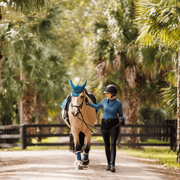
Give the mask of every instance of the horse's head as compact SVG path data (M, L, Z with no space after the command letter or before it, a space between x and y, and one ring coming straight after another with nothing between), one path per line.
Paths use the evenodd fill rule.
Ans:
M79 114L80 110L83 106L85 99L86 94L85 92L85 88L87 81L86 79L85 83L81 86L82 85L76 85L76 87L70 79L70 84L72 89L71 100L71 113L73 116L77 116Z

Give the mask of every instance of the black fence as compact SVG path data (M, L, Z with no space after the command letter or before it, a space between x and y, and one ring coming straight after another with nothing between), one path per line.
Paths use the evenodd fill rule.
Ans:
M8 125L6 126L0 126L0 147L22 147L22 143L18 143L19 139L22 139L22 136L20 134L20 128L24 127L21 125Z
M177 142L176 136L177 134L177 127L175 123L171 124L157 125L127 125L123 126L123 128L140 129L139 133L135 133L131 134L127 133L122 133L121 129L120 127L120 131L117 145L118 145L119 149L122 146L168 146L172 149L170 150L176 150ZM65 143L61 142L57 143L30 143L28 139L33 138L37 138L58 137L70 137L70 135L69 131L63 131L63 133L49 133L41 134L37 134L35 130L33 134L29 134L29 130L33 128L49 128L47 129L54 128L66 128L68 127L64 124L45 124L41 125L18 125L0 126L0 147L16 147L14 146L22 147L22 149L26 149L27 146L68 146L70 145L69 141ZM160 143L128 143L130 142L121 143L122 136L123 137L129 137L152 138L157 139L163 141ZM94 132L96 133L91 136L103 136L100 132L100 125L95 125ZM94 146L104 146L104 143L92 142L91 145ZM16 142L20 141L20 143Z

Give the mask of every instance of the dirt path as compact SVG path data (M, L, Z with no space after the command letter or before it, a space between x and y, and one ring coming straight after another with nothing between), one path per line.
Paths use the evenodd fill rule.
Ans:
M5 152L0 152L0 158L1 156L0 165L0 179L3 180L57 180L85 180L89 179L94 180L132 180L167 180L171 179L176 180L180 179L180 173L177 171L172 171L157 165L152 161L148 161L138 158L134 158L126 156L119 151L117 152L116 165L116 172L114 173L105 170L106 168L106 164L105 155L103 150L90 150L90 163L88 169L79 170L75 170L74 163L74 154L67 150L52 150L50 151L27 151Z

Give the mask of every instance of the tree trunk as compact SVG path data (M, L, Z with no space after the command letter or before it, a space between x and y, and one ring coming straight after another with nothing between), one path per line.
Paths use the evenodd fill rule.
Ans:
M1 79L2 65L2 59L3 57L1 51L0 52L0 88L1 90ZM2 19L1 8L0 6L0 21ZM0 100L2 103L2 95L0 90L0 95L1 100ZM1 114L3 112L0 112L0 122L2 117Z
M19 109L20 121L20 125L23 124L23 102L21 98L19 101ZM20 62L20 81L24 81L25 79L25 78L22 72L22 62ZM22 133L22 132L21 131L21 133Z
M2 59L3 57L1 51L0 52L0 87L1 85L1 79L2 65ZM0 21L2 19L1 8L0 6ZM0 91L0 93L1 93L1 92Z
M141 83L138 69L134 66L130 67L128 67L125 72L125 83L126 83L124 91L125 93L125 97L129 105L129 124L133 124L134 125L139 124L139 120L140 112L139 112L141 104L141 92L140 83ZM130 139L129 143L138 143L140 142L140 138L138 137L130 137ZM138 134L139 132L139 128L130 128L129 134ZM132 148L137 148L136 146L132 146Z
M180 163L180 91L179 93L180 89L180 47L179 45L178 58L178 75L177 90L177 163Z
M34 88L33 90L28 89L25 91L24 92L23 105L22 110L23 108L23 124L31 124L33 123L34 109L34 102L35 92ZM27 128L27 134L34 134L33 132L33 128ZM27 143L30 143L32 139L33 138L27 138Z
M134 90L129 90L129 92L125 95L127 99L129 106L129 124L133 124L134 125L139 124L139 120L140 112L139 113L140 107L140 92L138 92ZM129 143L138 143L140 142L140 138L134 137L130 137L130 139ZM130 128L130 129L129 133L132 134L138 134L139 132L139 128ZM133 146L131 147L135 148L137 147Z
M44 124L43 117L43 109L41 97L40 93L38 92L36 96L36 108L37 120L37 124ZM37 134L42 134L43 132L43 128L37 128ZM43 138L39 137L38 138L38 142L41 142L41 139Z
M1 50L0 53L0 87L1 85L1 78L2 66L2 57L3 57L1 53Z

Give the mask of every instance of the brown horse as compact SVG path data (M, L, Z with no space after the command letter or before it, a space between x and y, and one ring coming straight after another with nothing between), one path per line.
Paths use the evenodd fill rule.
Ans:
M88 165L89 163L89 158L90 142L92 135L92 130L97 119L97 117L96 110L87 105L86 104L85 99L87 98L89 102L93 103L91 99L87 94L86 92L87 92L85 88L87 80L82 86L78 85L75 86L71 80L70 79L71 88L72 86L71 101L69 107L68 113L70 122L70 126L67 124L71 129L71 132L73 136L74 142L74 146L75 154L76 158L75 163L77 169L82 169L84 165ZM82 138L84 138L83 143L84 141L83 152L84 152L83 159L81 159L81 153L82 145L80 142L80 138L84 137Z

